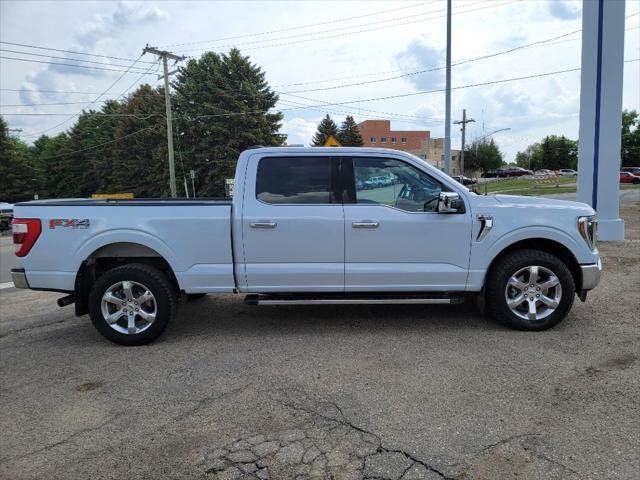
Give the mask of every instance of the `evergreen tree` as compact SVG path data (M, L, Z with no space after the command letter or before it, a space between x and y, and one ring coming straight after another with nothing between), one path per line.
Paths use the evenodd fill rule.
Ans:
M336 137L342 146L351 146L360 147L364 145L362 137L358 129L355 121L352 116L348 115L344 121L341 125Z
M8 130L8 126L4 120L0 116L0 180L1 178L0 200L10 202L22 201L32 199L36 185L35 183L32 159L30 151L27 145L20 140L10 136Z
M67 133L62 133L54 137L50 137L43 135L36 140L31 148L37 180L37 187L36 191L41 199L46 198L57 198L63 196L67 196L64 190L69 182L69 179L64 177L60 164L63 158L64 153L72 150L68 147L69 137Z
M327 113L318 126L318 128L312 140L312 146L322 146L330 136L336 137L338 133L338 129L335 123Z
M182 169L187 172L193 168L196 172L196 190L199 196L220 196L224 194L224 178L233 178L238 157L243 150L254 145L275 146L282 145L286 137L278 133L283 117L281 113L267 113L276 106L278 95L268 86L264 72L236 49L232 49L228 55L208 52L197 59L190 60L180 72L174 84L175 92L175 123L177 176L182 179Z
M166 196L170 194L166 129L166 121L164 116L165 102L163 89L154 89L148 85L142 85L125 100L122 111L126 116L120 117L115 127L113 139L117 141L109 145L112 155L109 193L125 193L132 192L136 198L144 197L149 198Z

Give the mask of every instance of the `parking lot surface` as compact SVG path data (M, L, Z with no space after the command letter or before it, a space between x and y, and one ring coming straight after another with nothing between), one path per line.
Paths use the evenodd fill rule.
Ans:
M239 478L548 479L633 479L640 470L640 363L639 358L640 204L623 205L628 240L623 244L600 245L605 269L601 285L589 295L587 303L576 302L568 318L553 330L537 333L510 331L479 315L472 301L459 306L302 306L246 307L239 296L210 296L181 305L179 317L160 340L144 347L126 348L109 343L94 330L87 317L75 318L72 307L58 308L54 301L60 294L0 289L0 364L1 372L0 477L10 479Z

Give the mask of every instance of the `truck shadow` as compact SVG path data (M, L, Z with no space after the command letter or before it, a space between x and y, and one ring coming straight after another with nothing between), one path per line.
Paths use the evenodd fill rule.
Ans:
M431 331L456 330L464 329L503 330L502 326L481 314L472 299L460 305L354 305L344 306L336 305L246 306L240 297L211 295L200 300L183 303L180 308L177 321L170 326L165 336L167 339L193 335L204 336L209 334L217 336L250 334L257 335L274 333L279 334L301 334L314 335L329 331L333 332L346 331L354 333L392 330L413 331L417 334L427 334Z

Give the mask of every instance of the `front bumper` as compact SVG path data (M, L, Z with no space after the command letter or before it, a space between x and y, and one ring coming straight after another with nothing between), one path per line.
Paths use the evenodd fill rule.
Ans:
M25 289L29 289L30 287L28 283L24 269L20 268L15 268L11 270L11 274L13 283L16 288Z
M596 264L581 265L582 277L582 290L587 291L592 289L596 287L600 281L602 269L602 263L600 258Z

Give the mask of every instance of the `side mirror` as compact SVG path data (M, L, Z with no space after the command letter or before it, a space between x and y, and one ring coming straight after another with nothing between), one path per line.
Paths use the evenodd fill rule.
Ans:
M452 192L440 192L438 201L438 205L437 209L438 213L458 213L463 205L463 204L458 193Z

